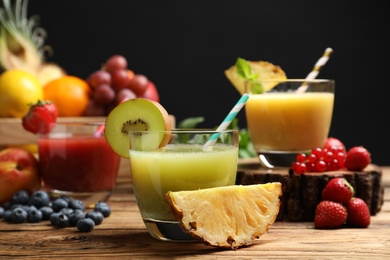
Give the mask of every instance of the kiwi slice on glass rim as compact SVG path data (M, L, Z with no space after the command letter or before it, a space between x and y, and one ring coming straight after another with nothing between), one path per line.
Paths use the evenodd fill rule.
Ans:
M116 153L122 157L129 158L130 141L129 136L130 131L171 131L171 124L169 114L161 104L152 100L141 98L135 98L123 102L116 106L109 114L106 119L104 132L106 140L114 151ZM154 138L147 139L147 136L143 137L142 142L145 150L150 150L165 146L169 141L172 135L161 135L158 139Z

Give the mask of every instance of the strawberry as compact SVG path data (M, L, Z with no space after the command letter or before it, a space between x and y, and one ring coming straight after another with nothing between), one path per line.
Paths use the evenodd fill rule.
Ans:
M366 228L370 223L370 212L368 207L364 200L360 199L362 198L353 197L347 204L346 206L348 214L347 219L347 224L357 227Z
M356 146L354 147L353 147L347 152L344 165L347 169L347 170L354 171L360 171L364 169L365 167L371 163L371 155L369 151L365 148L362 146Z
M24 129L35 134L39 133L44 134L48 133L53 128L58 116L58 111L56 106L50 101L44 101L38 100L37 103L31 104L28 113L22 118L22 125Z
M339 228L346 222L347 216L347 211L345 207L341 204L336 202L324 200L317 205L315 212L314 222L315 228L322 229L330 229Z
M333 147L340 147L344 153L346 153L346 149L344 144L338 139L333 137L328 137L323 146L323 148L327 148L329 149Z
M350 184L345 178L337 177L335 177L329 181L325 187L322 191L322 200L328 200L344 204L348 203L354 195L354 189Z

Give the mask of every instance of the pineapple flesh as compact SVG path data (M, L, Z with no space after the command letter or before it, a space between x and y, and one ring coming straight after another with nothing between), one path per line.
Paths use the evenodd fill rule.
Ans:
M190 191L167 192L166 196L167 200L170 205L173 212L177 218L183 231L202 241L204 244L215 247L228 248L235 250L242 246L249 246L257 239L268 231L269 227L274 223L279 212L280 200L282 193L282 186L280 182L271 182L273 183L249 185L236 185Z

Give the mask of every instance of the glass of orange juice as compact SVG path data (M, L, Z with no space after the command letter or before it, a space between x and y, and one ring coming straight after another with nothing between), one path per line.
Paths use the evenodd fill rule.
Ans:
M195 239L185 233L180 229L178 221L172 213L165 196L169 191L192 190L230 185L234 185L236 180L238 157L238 147L239 137L238 130L226 130L218 133L214 130L190 129L178 129L170 131L135 131L129 133L131 146L129 151L130 167L133 183L134 191L139 209L145 225L150 235L158 240L167 241L191 241ZM166 134L171 135L170 143L163 147L152 150L144 150L145 143ZM204 149L207 141L214 134L219 135L216 143L208 148Z
M253 93L248 87L247 91L249 98L245 106L245 111L248 129L254 147L260 159L261 164L269 168L280 167L290 167L295 160L298 153L309 153L312 149L323 146L329 133L333 114L335 86L335 81L328 79L307 80L303 79L288 79L283 81L271 80L262 80L262 83L270 83L276 86L267 92L260 94Z

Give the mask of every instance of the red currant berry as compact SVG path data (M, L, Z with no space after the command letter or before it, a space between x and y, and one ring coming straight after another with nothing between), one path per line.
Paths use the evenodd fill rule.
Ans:
M321 158L323 154L323 152L321 148L316 148L312 150L311 153L312 154L316 155L317 158Z
M297 154L296 159L296 161L301 163L302 162L306 161L307 156L305 155L307 154L302 153L301 154Z
M298 163L298 161L295 165L294 169L295 167L295 170L294 171L299 174L304 174L306 171L306 164L304 163Z
M324 153L323 156L323 160L326 162L330 162L334 157L334 155L332 151L328 151Z
M326 161L320 160L316 162L314 167L316 172L322 172L326 171L327 166L325 162Z
M317 161L318 159L316 154L312 154L312 152L307 158L308 162L313 163Z
M340 169L339 165L339 161L338 160L334 158L334 159L328 162L327 165L327 169L325 170L330 171L336 171Z

